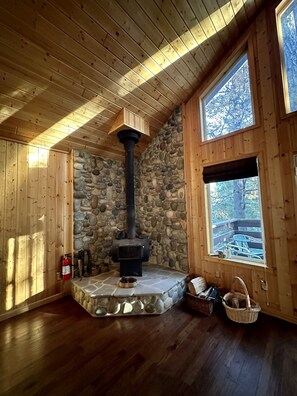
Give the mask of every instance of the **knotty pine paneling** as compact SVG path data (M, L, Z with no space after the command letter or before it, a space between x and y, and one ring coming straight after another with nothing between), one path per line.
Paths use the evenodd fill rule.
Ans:
M10 2L0 0L0 70L1 78L0 89L3 94L0 99L0 137L62 151L74 149L83 150L96 155L102 155L106 158L123 159L124 153L116 138L107 134L121 108L127 108L148 122L150 126L150 137L141 140L135 151L136 155L144 151L147 145L163 126L176 107L188 99L244 30L268 0L247 1L203 0L161 0L150 1L144 0L43 0L26 0Z
M57 280L56 275L61 255L72 250L72 202L71 159L70 155L6 141L0 139L0 271L1 277L0 318L33 303L37 303L62 291L62 282Z
M233 276L238 275L244 279L252 297L258 301L265 312L297 323L297 223L296 219L297 203L297 179L293 165L293 155L296 151L297 112L284 116L280 112L280 96L274 86L281 83L280 79L275 77L275 69L279 66L278 60L273 3L266 10L260 13L245 37L241 39L242 45L246 40L253 49L253 70L251 77L255 104L257 108L256 126L207 142L202 142L199 118L199 97L221 68L229 61L230 57L224 58L216 70L184 106L185 173L187 193L189 265L190 271L205 276L209 282L213 282L227 288L231 288ZM202 171L204 166L246 157L257 154L259 161L259 170L265 238L266 266L255 266L209 256L207 246L207 216ZM268 291L262 290L260 282L264 278L268 283ZM249 14L249 8L245 6L246 18ZM239 49L239 45L233 49L233 54Z

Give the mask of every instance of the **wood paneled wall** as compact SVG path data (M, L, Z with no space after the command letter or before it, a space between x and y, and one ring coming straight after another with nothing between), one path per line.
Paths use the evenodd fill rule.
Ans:
M66 154L7 141L0 140L0 272L1 284L0 307L0 319L12 315L16 312L21 312L29 306L62 292L62 282L57 280L57 270L61 254L72 251L72 229L71 174L72 170L71 157Z
M244 279L253 298L260 302L263 311L288 320L297 323L297 225L296 221L297 203L297 180L293 164L293 154L297 152L297 112L284 116L281 112L281 82L274 9L271 3L258 17L245 36L241 38L233 52L237 51L243 43L248 42L251 58L251 75L257 119L254 127L207 142L202 142L199 118L199 97L221 68L232 57L232 53L228 55L215 72L184 106L185 169L187 192L188 230L189 264L191 272L204 275L208 280L227 288L231 287L233 276L238 275ZM207 228L205 190L202 178L202 171L204 166L253 155L258 155L264 227L265 231L266 267L244 264L231 260L227 260L209 256L207 249ZM268 281L268 292L261 289L261 279Z

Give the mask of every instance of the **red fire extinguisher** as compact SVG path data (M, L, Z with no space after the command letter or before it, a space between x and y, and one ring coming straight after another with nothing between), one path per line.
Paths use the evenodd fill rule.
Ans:
M63 280L67 280L71 278L71 263L70 258L69 258L65 255L62 260L62 278Z

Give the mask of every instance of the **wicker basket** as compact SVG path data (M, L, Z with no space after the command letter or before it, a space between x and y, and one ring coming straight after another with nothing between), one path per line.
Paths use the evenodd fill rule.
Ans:
M255 322L261 309L258 303L250 298L247 288L243 280L239 277L235 276L232 283L237 279L240 283L244 291L244 294L230 290L232 291L224 295L222 302L226 312L227 316L233 321L239 323L244 323L246 324ZM246 306L245 308L235 308L228 306L227 302L232 300L235 296L239 301L245 300Z
M204 298L201 298L190 293L187 293L187 301L190 308L203 314L209 316L213 313L214 307L215 302L212 300Z

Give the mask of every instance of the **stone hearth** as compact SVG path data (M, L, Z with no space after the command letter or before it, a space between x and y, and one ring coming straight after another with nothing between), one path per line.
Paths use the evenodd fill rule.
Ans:
M71 280L71 289L73 298L93 317L122 316L156 314L161 314L165 312L169 309L183 297L186 292L186 274L175 271L143 265L143 277L134 277L138 280L136 286L132 288L122 288L118 286L120 275L119 271L115 270L102 273L96 276L81 279L77 278Z

